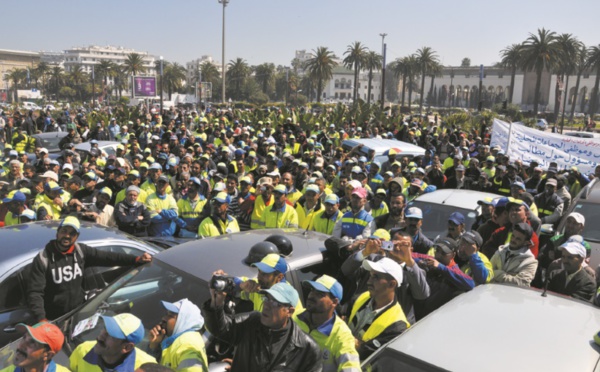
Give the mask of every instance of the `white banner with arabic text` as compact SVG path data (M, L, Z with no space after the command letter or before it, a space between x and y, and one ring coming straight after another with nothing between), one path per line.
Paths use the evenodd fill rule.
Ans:
M493 124L491 141L490 146L500 146L511 160L520 159L525 164L535 161L539 163L541 168L547 169L551 162L556 162L559 169L567 169L576 166L582 172L587 174L593 173L595 168L600 162L600 139L574 137L542 131L519 124L510 124L495 118Z

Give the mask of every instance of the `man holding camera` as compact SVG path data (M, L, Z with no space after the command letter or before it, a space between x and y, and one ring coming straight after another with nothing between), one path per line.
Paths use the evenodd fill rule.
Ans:
M233 319L225 314L224 307L226 293L211 289L211 299L203 307L208 330L218 338L236 346L235 353L230 372L245 371L278 370L285 367L286 371L305 371L309 372L322 370L321 353L316 343L291 319L295 311L294 304L299 302L298 292L291 286L284 283L278 283L267 289L263 289L259 293L264 296L264 307L260 313L256 312L250 313L244 317Z
M162 301L162 306L166 309L166 313L163 317L160 324L157 325L150 330L149 345L149 350L156 355L157 355L161 365L177 370L183 370L192 372L197 371L208 371L208 365L204 342L200 330L204 324L204 320L198 307L186 298L173 303Z

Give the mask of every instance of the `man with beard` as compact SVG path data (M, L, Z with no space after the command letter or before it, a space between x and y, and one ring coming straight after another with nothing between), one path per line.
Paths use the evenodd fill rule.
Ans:
M91 221L105 226L112 227L117 226L114 217L114 207L108 204L112 197L112 190L105 186L104 188L100 189L96 198L96 202L81 213L82 220Z
M525 287L529 287L531 282L534 278L538 263L530 249L533 245L532 239L533 231L531 227L526 223L521 222L515 225L512 232L509 243L499 247L490 260L494 273L491 283L506 283Z
M278 283L267 289L260 290L259 294L264 296L264 306L263 311L250 313L245 319L235 320L225 314L224 309L226 293L211 291L211 299L204 304L203 311L209 331L217 337L235 346L235 352L231 368L231 372L281 370L303 372L315 372L323 370L319 348L313 339L304 333L292 319L296 310L294 306L299 300L298 293L293 287L283 283Z
M144 203L146 201L148 194L143 190L139 189L141 182L141 173L137 170L131 170L128 174L126 179L125 188L118 192L115 201L115 206L126 198L127 188L130 186L136 186L139 190L137 199L140 203Z
M396 193L391 195L389 202L389 213L380 216L375 218L371 223L371 231L374 231L378 229L384 229L388 231L394 228L402 228L406 226L406 222L404 216L404 196L400 193Z
M86 267L101 266L131 266L151 261L151 256L147 253L137 257L132 255L98 250L77 242L80 232L80 222L74 216L69 216L60 223L55 240L51 240L41 252L34 258L27 284L27 302L30 310L35 320L40 321L58 318L83 303L85 299L83 288L83 273Z
M152 163L148 170L149 178L139 187L143 190L149 195L156 192L156 184L159 178L162 174L162 168L160 164L156 163ZM172 194L172 190L168 182L168 176L167 179L167 185L166 194Z
M33 326L28 326L24 324L18 324L16 329L24 334L18 345L14 355L13 365L2 370L2 372L37 372L41 371L56 372L67 372L70 370L55 363L52 359L62 348L64 341L64 336L60 329L56 325L49 323L39 323Z
M186 298L173 303L161 301L166 313L161 320L161 323L150 329L149 350L156 355L161 365L180 371L208 371L208 365L204 341L200 331L204 324L204 320L198 307Z
M149 225L151 220L150 213L143 203L138 200L141 191L136 185L131 185L126 190L126 199L116 204L114 217L117 225L120 230L135 236L140 237L147 236L147 228Z
M538 214L542 224L558 224L562 215L564 209L564 205L563 201L556 193L558 183L555 177L546 180L545 184L544 191L534 197L534 201L538 209Z
M493 215L494 209L494 198L489 197L482 200L478 200L477 203L481 209L481 213L475 220L471 228L473 231L477 231L478 228L484 225L487 221L491 220Z
M423 215L421 209L416 207L408 208L405 214L406 222L406 226L400 230L407 233L412 237L412 247L415 252L423 254L428 254L430 249L433 247L433 242L428 238L424 234L421 230L421 227L423 223Z
M140 319L129 313L122 313L113 317L105 316L101 317L104 323L104 327L95 341L88 341L80 344L73 352L70 357L70 369L74 372L133 371L145 363L156 362L154 358L135 346L143 340L145 331Z
M343 295L343 288L337 280L327 275L323 275L314 281L302 281L303 287L309 292L306 304L306 311L298 315L295 321L302 330L312 337L322 351L324 371L340 371L357 372L361 370L359 357L354 336L346 323L335 313Z

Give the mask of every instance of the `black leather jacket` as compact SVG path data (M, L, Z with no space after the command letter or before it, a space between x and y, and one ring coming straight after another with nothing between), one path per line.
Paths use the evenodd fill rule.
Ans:
M231 372L242 371L268 372L273 371L292 371L313 372L322 371L322 363L320 349L313 339L305 333L290 319L291 324L287 338L281 350L272 350L272 344L270 340L270 330L261 323L261 313L255 312L238 315L233 319L225 314L222 307L214 309L210 308L210 300L203 305L203 313L207 329L217 338L231 344L236 347Z

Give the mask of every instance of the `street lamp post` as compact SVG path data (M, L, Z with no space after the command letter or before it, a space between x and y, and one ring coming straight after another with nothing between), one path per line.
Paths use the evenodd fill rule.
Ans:
M225 103L225 82L226 78L225 59L225 9L230 0L218 0L219 3L223 5L222 16L222 102Z
M163 56L160 56L160 113L159 113L162 117L163 113Z
M385 80L386 60L386 56L385 45L384 40L387 35L387 33L380 33L379 35L381 36L382 40L382 67L381 94L380 92L381 100L381 107L383 110L385 98Z

